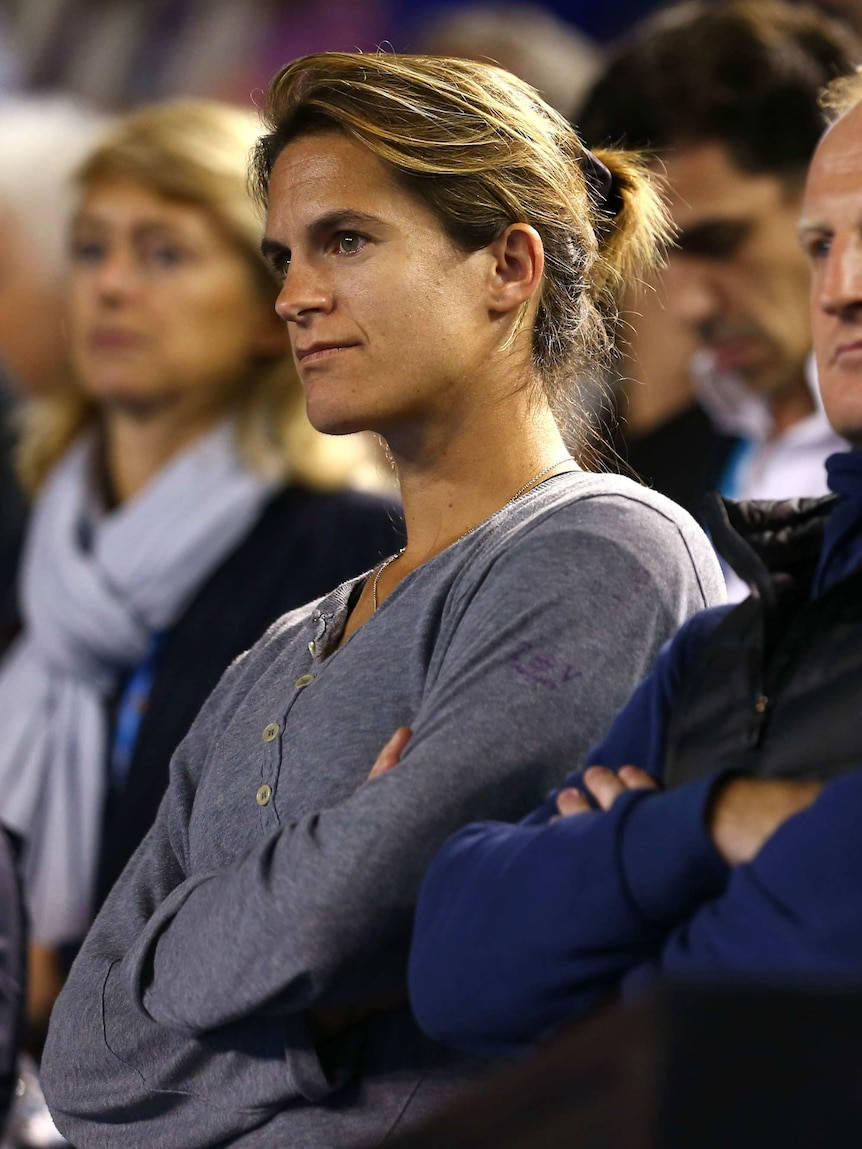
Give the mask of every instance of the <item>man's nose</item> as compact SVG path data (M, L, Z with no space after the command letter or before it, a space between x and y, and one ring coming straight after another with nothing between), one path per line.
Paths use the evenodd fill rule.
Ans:
M816 297L821 310L830 315L838 315L849 310L862 310L862 242L857 235L840 240L835 239L824 259L824 264Z
M705 321L712 319L723 310L723 291L714 270L706 261L673 252L662 275L662 286L666 308L671 315L688 327L696 327Z
M327 279L321 271L308 264L304 264L293 258L275 304L275 311L281 319L287 322L301 323L316 312L328 312L332 306L332 291Z

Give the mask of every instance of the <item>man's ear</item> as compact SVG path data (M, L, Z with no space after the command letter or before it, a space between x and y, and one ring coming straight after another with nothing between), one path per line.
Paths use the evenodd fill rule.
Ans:
M535 296L539 289L544 269L544 248L538 232L530 225L523 223L515 223L508 226L504 232L490 244L488 249L493 259L491 281L489 286L490 306L492 311L502 314L516 310Z

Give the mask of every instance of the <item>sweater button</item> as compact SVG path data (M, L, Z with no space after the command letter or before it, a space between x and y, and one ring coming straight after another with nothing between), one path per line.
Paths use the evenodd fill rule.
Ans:
M262 807L268 805L272 797L272 787L268 784L262 784L256 792L256 801L258 805Z
M280 727L278 723L270 723L263 729L262 736L263 741L267 743L273 742L278 736L280 732Z
M300 676L295 680L294 685L298 690L312 683L315 679L315 674L307 673Z

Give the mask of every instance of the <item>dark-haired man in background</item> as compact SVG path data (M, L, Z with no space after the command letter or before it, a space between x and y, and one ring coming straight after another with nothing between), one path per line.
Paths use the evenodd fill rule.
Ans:
M624 371L634 380L622 405L628 461L644 478L697 514L702 493L716 486L733 497L777 498L825 493L824 457L843 446L823 415L810 354L807 265L795 237L806 167L823 127L818 91L833 77L848 73L862 54L850 31L812 8L775 2L722 4L684 3L644 20L618 50L575 118L585 139L594 146L610 140L652 152L665 171L679 240L655 293L644 293L633 303L631 357Z

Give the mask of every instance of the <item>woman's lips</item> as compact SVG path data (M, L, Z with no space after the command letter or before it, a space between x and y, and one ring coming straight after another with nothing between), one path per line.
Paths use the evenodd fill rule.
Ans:
M296 362L303 367L311 366L316 363L323 362L334 357L339 353L358 347L357 343L316 343L303 348L295 348Z
M119 329L99 328L91 331L88 341L91 348L97 350L123 350L138 347L143 341L143 337L139 333Z

